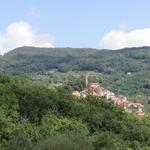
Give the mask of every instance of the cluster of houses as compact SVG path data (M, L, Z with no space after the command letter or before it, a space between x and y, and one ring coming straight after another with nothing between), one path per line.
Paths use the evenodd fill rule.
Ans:
M84 90L80 91L75 91L71 94L78 97L86 97L88 93L89 94L95 96L107 97L106 98L106 99L111 101L116 105L123 108L125 111L130 113L134 113L140 116L144 116L145 114L144 112L142 103L139 101L134 102L127 99L128 98L122 95L118 95L113 92L109 90L108 90L102 86L98 83L88 83L86 80L87 84L86 82L86 88Z

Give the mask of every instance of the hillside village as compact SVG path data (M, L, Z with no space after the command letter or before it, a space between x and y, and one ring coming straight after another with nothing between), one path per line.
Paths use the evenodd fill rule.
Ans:
M88 82L88 78L86 75L85 80L85 89L84 89L81 91L74 91L73 90L72 95L79 97L86 97L88 95L98 96L105 97L108 101L112 101L115 105L124 109L125 111L126 112L133 113L139 116L144 116L145 114L144 110L143 109L144 107L141 101L139 100L137 100L134 102L130 100L126 97L122 95L115 94L115 93L105 88L98 83Z

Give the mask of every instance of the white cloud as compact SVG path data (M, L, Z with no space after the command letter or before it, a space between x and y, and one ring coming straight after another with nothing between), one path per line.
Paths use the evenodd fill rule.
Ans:
M138 29L127 32L120 30L114 30L110 32L109 32L106 34L104 36L100 41L100 46L101 48L112 49L119 49L127 47L135 47L146 46L150 46L150 28L145 28L143 29Z
M3 54L17 47L25 46L29 46L46 47L54 47L53 41L52 37L48 34L37 34L37 29L33 28L29 23L25 22L17 22L9 25L4 33L1 32L0 35L0 54Z

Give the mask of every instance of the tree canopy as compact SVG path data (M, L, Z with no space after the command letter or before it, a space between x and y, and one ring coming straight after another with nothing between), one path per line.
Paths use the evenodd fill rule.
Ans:
M113 150L111 149L120 150L124 149L127 150L132 149L134 150L141 149L145 150L150 148L150 119L149 115L143 117L139 117L132 114L125 113L122 109L110 103L103 97L88 96L85 98L77 98L72 96L70 91L63 87L50 88L49 86L41 84L34 84L21 77L13 77L0 73L0 143L1 149L25 150L35 150L33 149L44 150L62 149L69 150L97 150L102 149Z

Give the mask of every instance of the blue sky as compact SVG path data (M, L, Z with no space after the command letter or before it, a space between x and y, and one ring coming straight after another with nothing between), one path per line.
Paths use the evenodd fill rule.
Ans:
M6 31L7 27L14 23L23 22L32 25L32 29L36 29L36 35L49 34L53 41L53 45L56 47L89 47L94 48L109 47L107 43L115 36L111 34L113 30L118 32L114 34L119 36L121 31L126 34L122 36L122 40L127 35L132 38L132 35L127 34L137 29L142 29L146 32L144 29L150 29L150 10L149 8L150 4L150 0L1 0L0 11L0 16L1 20L0 25L0 29L2 41L4 41L3 36L4 36L6 40ZM103 44L101 47L101 41L103 38ZM132 43L136 44L136 41L130 42ZM0 48L5 48L5 46L1 46ZM6 45L7 39L6 42L2 45ZM128 46L128 45L123 45L123 47ZM150 43L146 41L145 44ZM120 48L118 45L116 48Z

